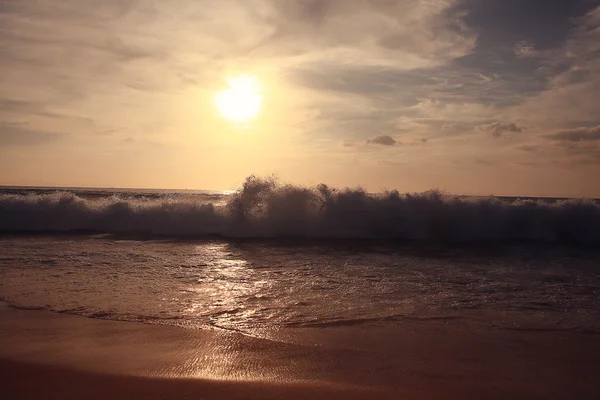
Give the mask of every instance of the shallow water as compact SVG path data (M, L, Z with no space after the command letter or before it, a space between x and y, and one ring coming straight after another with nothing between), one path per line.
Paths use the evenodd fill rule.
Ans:
M13 236L0 239L0 297L15 307L47 310L99 318L203 328L235 330L252 336L276 338L290 337L295 330L313 331L327 329L371 338L373 347L377 344L377 333L393 333L394 327L411 323L433 327L450 322L468 327L504 330L560 330L593 333L600 332L600 282L599 255L596 251L561 247L536 246L452 247L382 244L374 242L338 242L242 241L120 240L106 236Z

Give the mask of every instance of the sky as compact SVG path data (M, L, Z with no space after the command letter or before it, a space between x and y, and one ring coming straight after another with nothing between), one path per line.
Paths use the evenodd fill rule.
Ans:
M0 185L236 189L248 175L277 175L282 181L308 185L323 183L338 187L361 186L370 191L389 189L413 192L435 188L459 194L600 197L600 0L67 0L0 0ZM262 99L260 114L243 125L227 119L215 107L215 95L227 88L228 79L248 75L258 82Z

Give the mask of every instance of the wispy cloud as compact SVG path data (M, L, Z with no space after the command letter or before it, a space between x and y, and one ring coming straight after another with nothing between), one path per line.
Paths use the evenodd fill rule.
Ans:
M461 14L452 11L453 0L440 0L429 2L410 0L400 2L374 1L318 0L285 2L271 0L261 2L262 10L257 22L271 31L253 48L253 52L260 54L306 55L312 60L377 65L396 65L406 69L437 64L468 53L475 43L476 35L461 22Z
M525 103L511 111L511 115L517 115L535 124L551 129L563 126L592 125L600 123L597 108L600 103L600 5L585 15L574 20L576 25L564 42L557 47L540 51L538 58L546 69L555 72L548 81L546 89L528 98Z
M61 139L64 135L57 133L32 130L25 124L0 123L0 145L5 146L33 146L47 144Z
M596 141L600 141L600 125L595 127L582 127L569 130L562 131L548 136L549 138L561 141L574 142Z

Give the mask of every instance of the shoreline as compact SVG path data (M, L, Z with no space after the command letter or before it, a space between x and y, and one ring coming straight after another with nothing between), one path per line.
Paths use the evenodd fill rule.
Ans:
M451 324L417 329L412 325L384 336L376 335L378 340L399 343L394 352L371 352L341 346L362 339L351 330L327 330L333 346L314 346L249 337L233 332L188 329L170 326L103 320L43 311L25 311L0 306L0 382L11 399L117 398L140 399L184 398L221 399L304 399L309 396L316 399L404 398L411 399L436 399L521 398L525 399L598 398L600 390L594 371L600 356L600 344L595 335L548 332L543 333L469 332Z

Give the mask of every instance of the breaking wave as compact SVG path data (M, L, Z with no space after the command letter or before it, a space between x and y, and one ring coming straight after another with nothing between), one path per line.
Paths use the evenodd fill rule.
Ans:
M271 178L258 178L251 175L238 191L221 201L199 196L125 197L117 194L103 197L88 198L66 191L42 194L0 194L0 233L64 233L87 232L126 235L162 235L176 237L216 236L230 238L269 238L284 237L418 240L452 242L529 240L593 244L600 243L600 205L594 200L575 199L558 201L510 200L492 197L484 198L471 198L451 195L436 191L413 194L401 194L395 190L372 195L361 189L334 189L324 185L305 187L282 184Z

